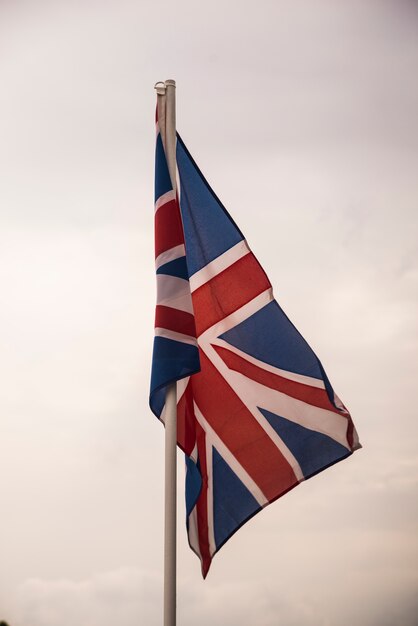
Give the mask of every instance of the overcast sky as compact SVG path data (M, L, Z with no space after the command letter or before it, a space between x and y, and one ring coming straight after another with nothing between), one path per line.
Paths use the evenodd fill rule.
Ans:
M213 2L133 0L0 0L0 504L0 617L14 626L160 626L162 613L163 428L147 407L155 296L153 237L154 82L172 77L177 81L178 130L208 179L240 227L273 283L276 298L319 356L337 392L351 412L364 447L352 457L300 486L252 519L215 557L209 577L202 582L199 562L188 548L184 524L183 463L179 456L178 603L179 624L207 626L416 626L418 611L417 295L418 269L418 4L413 0L274 0Z

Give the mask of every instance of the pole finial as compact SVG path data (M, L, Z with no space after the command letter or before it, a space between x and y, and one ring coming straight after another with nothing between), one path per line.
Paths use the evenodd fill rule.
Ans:
M154 88L157 92L158 95L165 95L166 91L166 85L164 81L157 81L159 82L155 83Z

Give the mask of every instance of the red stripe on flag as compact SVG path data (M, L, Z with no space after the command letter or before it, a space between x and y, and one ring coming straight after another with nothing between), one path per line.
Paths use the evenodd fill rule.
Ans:
M194 337L196 337L196 332L195 327L194 316L190 313L162 305L156 305L155 326L157 328L163 328Z
M287 379L279 375L267 371L249 362L240 356L223 347L213 345L214 348L229 368L240 373L249 378L268 387L276 390L296 399L317 407L332 411L341 415L341 413L331 402L325 390Z
M191 382L189 381L186 389L179 401L177 405L177 443L186 454L190 456L196 444L196 420L193 405L193 397L191 385Z
M177 406L177 440L178 444L189 457L197 443L197 447L200 470L202 478L202 487L196 504L197 526L198 538L201 562L202 574L205 578L210 567L211 559L209 544L208 515L207 499L208 495L207 469L206 450L206 436L204 431L201 426L197 421L194 414L192 384L190 380L188 385Z
M196 423L196 430L199 461L202 478L202 488L196 505L200 553L203 579L205 578L210 567L211 559L209 544L208 514L207 497L208 492L207 473L206 444L206 435L199 423Z
M269 501L273 500L296 485L298 481L291 467L283 455L230 386L202 351L200 351L201 372L193 375L193 390L196 403L205 418L234 456L257 484Z
M196 290L192 295L198 336L213 325L238 309L258 295L271 287L270 283L265 273L252 253L249 253Z
M178 205L176 200L171 200L161 206L155 213L155 255L156 259L162 253L176 246L184 243L184 239L181 219Z
M347 417L348 421L347 434L347 440L350 447L353 451L354 439L354 424L351 418L350 414L348 414Z

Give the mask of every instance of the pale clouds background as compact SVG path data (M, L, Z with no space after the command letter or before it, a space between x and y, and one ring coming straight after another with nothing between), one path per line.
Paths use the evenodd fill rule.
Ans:
M198 561L186 544L183 500L179 496L179 625L285 626L414 626L418 625L417 452L416 386L417 382L418 40L418 5L411 0L319 0L210 3L131 1L1 0L0 5L0 190L1 224L0 490L1 506L0 563L0 617L14 626L132 626L161 624L162 578L163 430L147 408L154 297L152 218L155 80L177 79L178 127L195 158L242 229L273 282L278 300L321 358L336 389L352 412L365 449L282 498L247 524L217 555L207 581L201 581ZM183 472L180 458L179 490L182 494Z

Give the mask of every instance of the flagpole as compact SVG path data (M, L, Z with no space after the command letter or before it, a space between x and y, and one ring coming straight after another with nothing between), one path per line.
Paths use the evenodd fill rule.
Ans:
M164 536L164 626L176 626L176 502L177 452L177 406L176 383L172 383L167 389L164 415L165 429L165 513ZM158 120L173 189L176 194L176 120L175 97L175 80L166 80L162 89L162 83L156 84L157 92Z

